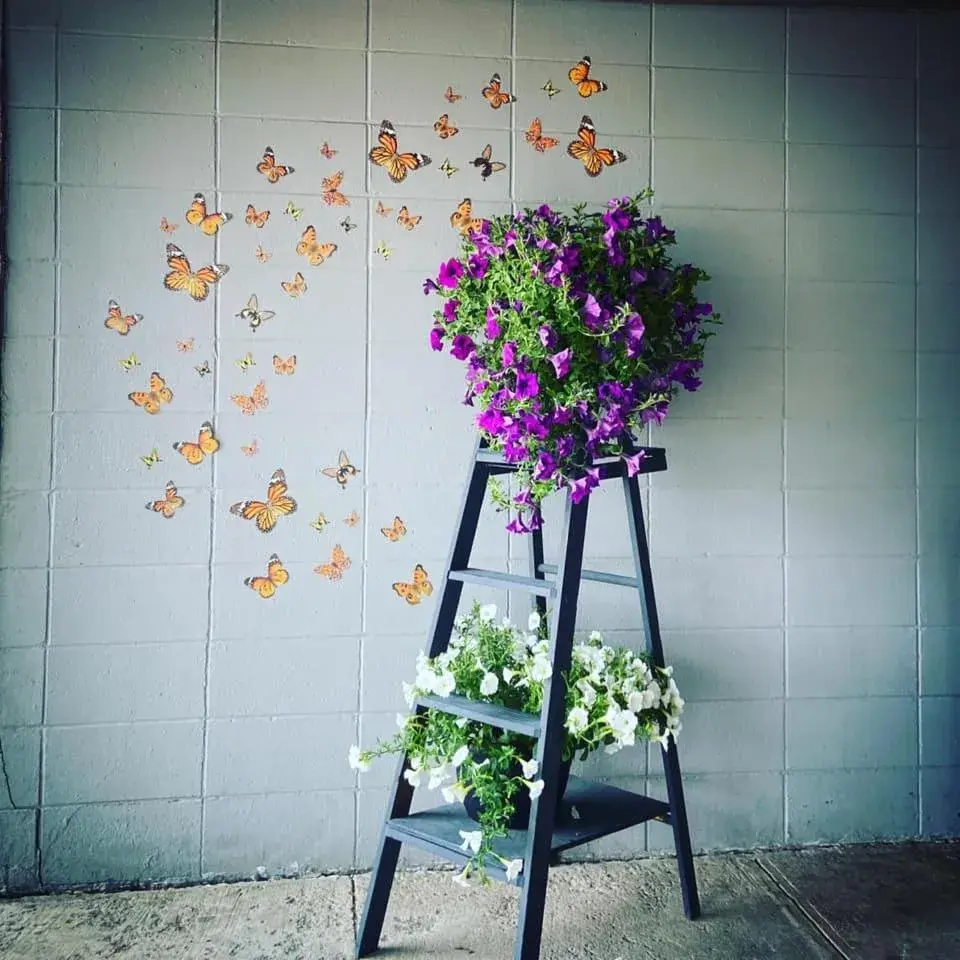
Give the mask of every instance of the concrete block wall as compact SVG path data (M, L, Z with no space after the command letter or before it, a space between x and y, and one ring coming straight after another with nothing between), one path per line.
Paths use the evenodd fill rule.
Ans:
M644 491L667 651L689 701L681 752L697 849L960 834L960 394L957 387L960 120L954 105L960 20L955 14L630 4L581 0L275 0L140 0L136 3L8 0L5 12L7 182L0 504L0 888L172 880L368 866L383 808L389 764L357 781L344 763L349 744L389 731L434 601L408 608L389 588L420 562L439 580L472 439L457 363L426 348L429 314L419 283L456 245L447 216L464 195L482 215L541 202L597 202L653 184L659 211L679 232L681 253L714 274L709 293L727 321L710 347L702 392L681 398L652 442L667 446L670 468ZM536 156L522 135L534 115L565 144L583 111L631 160L591 182L560 149ZM165 291L162 216L181 225L173 237L196 265L216 260L232 268L204 305ZM273 469L282 466L301 509L266 538L227 512L231 502L262 494ZM394 187L364 159L384 116L396 123L402 147L432 154L435 163ZM629 558L620 503L606 490L591 503L590 563L619 570ZM637 611L629 599L595 586L583 596L580 624L637 643ZM590 761L591 773L653 794L662 791L657 752ZM585 856L625 856L668 848L669 836L654 824L604 841ZM477 548L481 564L520 564L526 555L491 512ZM211 241L183 223L183 213L196 190L236 217ZM224 447L194 469L170 449L212 417ZM175 400L151 418L125 399L155 368L169 380ZM307 270L292 248L306 222L340 245L329 264ZM243 586L276 549L292 578L270 602ZM581 103L565 74L584 52L610 90ZM188 503L170 522L142 508L171 478ZM273 188L254 169L266 143L297 171ZM109 298L145 318L125 339L102 326ZM311 572L340 541L354 562L338 585ZM228 398L265 378L271 406L248 418ZM235 316L253 292L277 315L254 334ZM342 491L321 473L343 448L362 473ZM509 170L482 183L469 162L488 141ZM479 91L496 70L519 101L496 113ZM323 206L320 179L342 167L349 209ZM379 201L424 217L411 234L374 211ZM394 545L378 532L398 513L410 532ZM292 301L279 288L302 268L309 291ZM462 131L443 143L431 124L446 111ZM246 203L272 212L261 232L243 223ZM293 378L273 375L272 354L299 358ZM164 462L149 471L138 459L156 445ZM233 361L250 350L258 366L243 373ZM308 525L320 510L332 521L322 535ZM142 364L126 374L117 363L133 350ZM306 210L297 225L282 213L288 201ZM461 170L448 180L438 170L445 156ZM266 265L253 259L257 242L274 254ZM563 91L551 100L540 88L549 78ZM195 352L179 354L175 341L193 337ZM340 152L329 162L319 155L324 140ZM446 104L448 83L467 99Z

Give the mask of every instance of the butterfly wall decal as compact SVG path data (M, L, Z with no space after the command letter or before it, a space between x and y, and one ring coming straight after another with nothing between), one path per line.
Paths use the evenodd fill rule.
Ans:
M596 130L590 117L585 115L581 119L576 139L569 144L567 148L568 155L582 162L588 176L597 177L602 171L604 167L622 163L627 159L627 155L618 150L609 148L596 148Z
M193 352L195 347L195 338L190 337L184 340L177 340L176 343L177 351L181 353Z
M267 599L272 598L276 593L278 588L289 581L289 574L276 553L269 556L266 576L257 576L245 578L244 584L259 594L260 598Z
M167 234L171 234L177 230L179 225L171 222L165 217L161 217L160 226L161 231Z
M194 368L198 375L202 378L212 373L212 371L208 360L204 360L202 364L196 365Z
M173 449L183 457L189 464L196 466L202 463L205 457L216 453L220 448L220 440L215 436L213 426L209 421L205 421L199 429L197 441L180 441L173 444Z
M131 353L127 358L120 359L118 363L125 372L130 372L133 368L141 365L141 362L135 353Z
M260 245L258 245L255 252L255 257L258 262L262 264L267 262L272 257L272 253L268 252Z
M393 249L387 246L385 242L381 240L375 245L374 252L380 256L386 261L390 259L393 253Z
M257 529L263 533L269 533L275 528L280 517L291 515L297 511L297 502L287 494L288 487L283 469L276 469L269 482L265 501L245 500L232 504L229 509L231 514L247 520L253 520Z
M451 214L449 219L452 226L462 234L467 235L473 231L479 231L482 229L484 222L482 218L476 218L472 217L472 202L470 198L464 198L458 205L454 212Z
M400 208L397 217L396 222L408 231L413 231L422 219L422 215L415 216L411 215L406 205Z
M341 219L338 224L345 233L348 233L358 228L358 224L354 223L349 216L348 216Z
M385 218L389 216L393 212L393 208L385 206L382 202L378 200L375 210L378 215Z
M530 143L534 150L541 153L554 148L559 144L559 139L552 137L546 137L542 135L542 127L540 118L537 117L532 120L525 134L526 142Z
M310 525L312 529L319 533L323 532L329 522L325 514L321 512L317 516L311 523Z
M311 266L319 266L332 256L337 250L337 244L330 242L318 243L316 228L312 225L308 225L301 235L300 239L296 247L296 252L299 256L303 256Z
M399 153L397 135L392 123L388 120L382 120L378 137L378 145L371 149L368 156L373 164L384 169L392 182L399 183L406 179L408 172L419 170L433 162L429 156L419 153Z
M396 582L392 584L392 588L396 594L411 605L418 605L424 597L432 595L433 591L433 586L425 569L420 563L414 569L411 582Z
M185 214L185 219L188 224L199 228L202 233L208 236L213 236L218 232L221 226L230 221L233 217L231 213L218 212L208 213L205 199L203 193L196 193L190 206Z
M278 375L293 375L296 370L297 359L296 355L292 355L286 358L284 358L277 354L273 354L273 361L274 373Z
M341 450L338 457L338 464L334 467L329 467L322 469L321 473L325 476L334 479L340 485L341 489L345 489L349 480L357 476L361 472L351 462L345 451Z
M229 265L212 264L193 271L189 261L181 249L172 243L166 245L166 254L169 271L164 278L164 285L168 290L186 292L194 301L201 302L206 300L212 285L220 281L229 271Z
M247 322L251 330L255 332L261 325L264 322L271 319L276 315L275 311L267 310L260 310L257 294L251 294L246 305L235 316Z
M291 282L281 281L281 286L284 292L288 294L291 298L298 298L306 292L307 286L302 273L297 272Z
M506 169L506 164L504 163L492 160L492 146L488 143L483 149L480 155L472 161L472 165L480 169L482 180L487 180L492 174Z
M148 454L140 456L140 459L148 469L152 469L157 464L163 462L156 447L154 447Z
M256 365L256 361L251 352L248 352L242 357L235 359L234 363L242 372L246 372L251 367Z
M455 103L464 98L463 95L455 93L452 86L448 85L444 94L445 100L450 103Z
M445 159L438 169L445 174L448 179L450 178L459 171L458 167L454 166L450 163L449 159Z
M325 141L320 145L319 151L322 157L327 160L331 160L339 151L331 147L327 141Z
M541 88L548 96L551 99L561 91L554 86L551 79L548 79L546 83Z
M178 494L178 490L173 481L168 481L165 487L164 495L160 499L152 501L148 501L145 505L147 509L160 514L166 519L172 518L176 513L180 509L185 505L185 499Z
M255 414L257 410L261 410L265 408L269 405L266 389L266 385L264 380L259 380L249 395L237 394L233 394L229 397L233 403L238 406L243 414L251 416Z
M448 114L444 113L439 118L433 125L434 130L441 139L445 140L457 135L459 131L457 127L449 122L449 118Z
M340 170L330 176L324 178L321 182L321 198L324 204L331 206L349 206L349 200L340 190L344 177L344 171Z
M270 210L257 211L252 204L248 204L246 208L245 219L246 224L259 228L263 228L271 214Z
M576 86L580 97L586 98L607 90L608 86L604 82L590 78L590 72L592 64L589 56L584 56L577 64L568 71L568 77L571 83Z
M355 527L359 523L360 517L356 511L350 511L352 512L343 518L343 523L351 528Z
M284 177L295 172L294 167L287 165L279 164L276 159L275 153L271 147L267 146L264 151L261 161L257 165L256 170L265 176L269 183L275 184Z
M343 574L351 565L351 561L340 544L336 544L333 548L330 562L320 564L314 568L314 572L324 577L332 582L337 582L342 578Z
M155 371L150 374L148 391L135 391L128 394L128 399L139 408L144 409L146 413L153 415L159 413L162 405L169 404L173 398L173 393L159 373Z
M113 330L122 336L128 335L133 326L137 325L144 318L140 313L123 315L119 305L116 300L112 299L108 303L108 313L103 325L108 329Z
M491 78L488 85L482 89L482 94L493 109L499 109L504 105L508 103L515 102L517 98L513 95L502 90L502 81L499 73L494 73Z
M248 457L255 456L259 451L259 441L255 438L247 445L241 445L240 449L243 454Z
M295 222L299 221L303 213L303 208L297 207L294 205L292 201L288 201L283 212L292 218Z
M387 527L381 527L380 531L385 538L391 542L397 542L405 536L407 532L407 528L399 516L395 516L391 525Z

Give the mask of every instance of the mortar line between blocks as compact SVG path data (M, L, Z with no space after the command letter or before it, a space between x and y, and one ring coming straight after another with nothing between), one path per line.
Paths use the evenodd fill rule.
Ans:
M914 111L914 278L914 364L915 384L914 439L915 525L915 540L916 556L914 572L916 689L917 755L917 837L923 834L924 808L922 765L923 734L922 729L922 696L923 648L921 623L920 540L921 483L920 478L920 395L921 381L919 323L920 303L919 291L920 277L920 26L920 11L914 11Z
M782 790L783 840L786 844L789 834L788 724L789 720L788 702L789 682L788 576L788 482L787 459L788 428L787 417L788 367L787 359L789 318L788 313L789 257L789 216L788 212L789 174L790 12L784 10L784 79L783 92L784 116L783 137L784 149L783 172L783 259L784 267L783 276L782 371L783 385L781 409L781 486L782 490L781 517L782 552L781 563L782 615L782 689L783 695L782 718L782 746L783 768Z

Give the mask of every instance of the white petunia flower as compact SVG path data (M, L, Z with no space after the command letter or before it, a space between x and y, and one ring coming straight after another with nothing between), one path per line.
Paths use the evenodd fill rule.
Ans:
M460 717L455 721L455 725L461 729L465 727L469 722L468 718L464 717Z
M363 772L367 772L370 768L370 762L362 757L360 747L356 745L350 747L348 754L348 762L351 768Z
M449 671L446 671L435 678L433 690L438 696L445 697L449 696L455 690L456 682L453 673Z
M595 703L597 696L595 689L589 681L585 679L581 679L577 684L577 689L581 692L585 704L589 707Z
M544 781L540 779L529 784L529 793L531 800L533 800L539 797L543 791L544 787Z
M409 768L405 770L403 775L406 780L415 788L420 786L422 777L422 771Z
M408 706L412 708L415 700L415 689L414 685L402 680L401 686L404 699Z
M576 735L582 732L587 726L589 722L589 717L585 708L577 706L571 709L567 717L565 725L567 729L571 734Z
M549 678L552 674L552 666L548 658L542 654L538 654L533 660L530 672L532 679L536 681L543 681Z
M523 761L521 764L523 776L524 778L529 779L533 778L536 774L539 768L539 763L534 757L529 760Z
M451 803L457 802L462 803L468 792L467 788L463 784L458 781L448 786L444 786L441 791L446 802Z
M523 859L513 859L505 864L506 870L506 876L507 882L513 882L519 875L522 871L523 867Z
M604 754L610 755L618 753L622 748L622 744L618 742L611 744L605 745L604 750Z
M496 617L497 611L497 606L491 603L480 606L478 613L478 616L481 622L491 622Z
M515 671L508 667L503 669L502 673L503 677L505 683L509 684L515 675Z
M534 611L529 615L527 627L528 631L532 632L536 632L540 629L541 623L541 619L539 613Z
M479 852L483 837L482 830L470 831L464 831L460 830L459 834L463 841L460 848L475 853Z
M398 727L402 729L405 728L410 718L408 715L397 713L396 716L396 722Z
M467 745L463 745L457 749L450 761L450 765L453 767L458 767L463 764L469 755L469 749Z
M485 696L490 696L497 692L499 685L499 681L497 675L491 672L487 672L481 680L480 689L480 693Z
M441 786L450 774L447 764L440 764L429 771L428 789L432 790Z
M420 691L427 694L435 692L436 676L432 669L426 668L421 668L417 674L414 683L415 688Z
M593 643L601 643L603 639L602 635L599 631L595 630L589 634L589 640Z
M470 887L469 881L470 871L469 863L462 872L455 874L452 879L455 884L466 888Z
M629 710L635 713L638 712L644 708L644 694L638 691L632 691L628 697L628 706Z

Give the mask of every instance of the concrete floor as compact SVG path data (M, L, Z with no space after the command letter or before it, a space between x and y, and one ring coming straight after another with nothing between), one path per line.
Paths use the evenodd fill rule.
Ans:
M693 924L683 919L673 859L563 865L551 871L542 960L834 960L960 960L960 843L817 848L798 851L701 857L696 862L704 917ZM343 876L133 892L68 894L0 901L0 956L5 960L344 960L351 957L357 912L362 906L368 878ZM498 884L466 892L452 884L450 872L407 872L397 876L379 956L409 960L510 960L517 891Z

